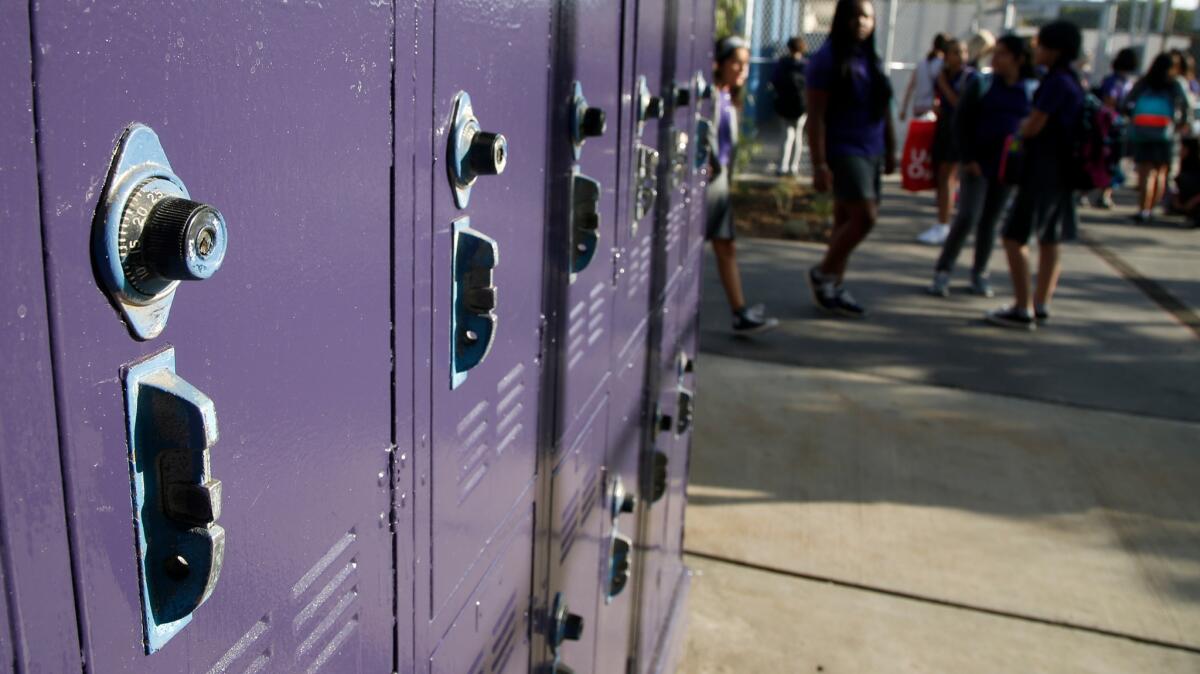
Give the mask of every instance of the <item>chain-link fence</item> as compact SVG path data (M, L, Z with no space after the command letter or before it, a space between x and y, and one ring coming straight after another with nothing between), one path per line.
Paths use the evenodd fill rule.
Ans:
M1199 12L1173 9L1173 3L1156 0L875 0L877 46L887 65L897 92L905 91L917 63L926 56L935 35L942 32L965 39L983 30L997 36L1010 31L1032 36L1040 25L1059 18L1074 21L1084 32L1084 53L1079 69L1097 81L1109 72L1111 58L1122 48L1133 45L1147 61L1164 48L1190 49ZM787 52L786 45L791 37L801 37L810 53L823 45L831 26L836 0L718 0L718 36L734 33L746 36L752 47L743 150L739 155L747 171L769 173L779 168L786 126L773 112L773 93L769 85L777 60ZM808 167L806 156L801 171Z

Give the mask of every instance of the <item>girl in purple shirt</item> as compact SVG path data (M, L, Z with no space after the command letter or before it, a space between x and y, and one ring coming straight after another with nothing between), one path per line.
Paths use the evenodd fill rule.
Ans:
M814 301L822 311L852 317L864 316L865 311L845 288L843 282L850 254L866 238L877 220L882 174L896 171L895 141L891 112L893 91L874 46L875 10L871 0L838 0L830 36L810 60L807 77L809 113L808 134L816 191L834 193L834 228L825 257L808 275Z
M711 178L706 191L706 208L707 212L706 237L712 245L720 278L732 312L732 329L735 334L748 335L772 329L778 325L778 319L764 316L762 306L748 307L744 296L736 257L735 232L730 194L731 174L735 161L738 134L739 98L748 74L750 48L743 39L735 36L720 40L716 46L713 76L716 93L716 122L715 143L716 151L710 155Z
M994 295L988 277L988 267L995 240L995 228L1010 200L1012 188L1000 181L999 171L1005 140L1013 134L1031 109L1032 88L1036 85L1032 65L1032 53L1026 39L1010 34L999 39L994 48L991 74L978 77L964 90L954 122L954 129L961 165L961 186L957 213L935 267L934 278L929 290L932 295L949 297L951 273L968 235L975 233L975 252L971 278L971 290L979 296L990 297Z
M1032 112L1021 123L1018 134L1025 148L1024 173L1019 182L1017 194L1002 232L1015 297L1012 304L985 314L985 320L999 326L1032 330L1049 319L1049 307L1060 275L1060 242L1075 213L1075 195L1071 177L1074 172L1074 141L1083 111L1084 91L1071 65L1079 56L1083 36L1073 23L1057 21L1041 27L1034 61L1048 70L1033 100ZM1031 286L1028 243L1035 234L1039 243L1036 289Z

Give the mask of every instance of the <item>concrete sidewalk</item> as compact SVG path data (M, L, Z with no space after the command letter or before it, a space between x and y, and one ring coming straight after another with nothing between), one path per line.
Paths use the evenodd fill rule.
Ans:
M948 300L923 295L937 251L910 242L932 215L922 199L888 193L882 226L854 259L849 281L872 315L857 323L816 317L802 278L823 247L772 241L743 241L740 250L749 298L764 302L784 320L780 330L752 342L729 337L727 311L711 265L706 276L694 452L685 547L696 570L688 647L680 672L1200 672L1200 337L1188 323L1200 275L1200 232L1173 227L1135 228L1102 213L1085 213L1085 234L1093 244L1068 247L1062 293L1049 328L1030 335L988 327L978 317L1006 296L984 301L959 292ZM995 281L1005 277L1004 261L997 255Z

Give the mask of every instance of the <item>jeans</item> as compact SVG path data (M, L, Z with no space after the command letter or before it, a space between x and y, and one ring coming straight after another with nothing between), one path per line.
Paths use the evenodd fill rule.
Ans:
M958 210L936 265L936 271L951 273L969 232L975 231L975 258L972 272L974 278L985 277L995 241L996 226L1008 203L1014 189L986 176L975 176L964 170L960 172L960 185Z
M807 115L803 115L793 123L785 118L785 136L779 168L780 173L799 174L800 164L804 142L804 131Z

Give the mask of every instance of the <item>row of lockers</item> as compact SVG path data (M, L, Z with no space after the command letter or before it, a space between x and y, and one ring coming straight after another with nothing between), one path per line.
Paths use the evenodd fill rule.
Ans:
M0 584L0 661L30 672L650 672L670 670L681 641L687 582L682 543L697 327L714 7L682 0L583 0L221 3L119 1L100 5L48 1L0 8L0 212L8 244L0 250L0 373Z

